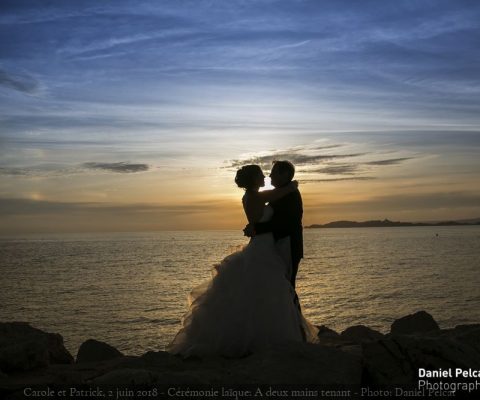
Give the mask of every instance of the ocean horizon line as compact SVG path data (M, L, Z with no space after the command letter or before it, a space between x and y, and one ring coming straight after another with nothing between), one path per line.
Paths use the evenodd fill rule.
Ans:
M244 228L218 229L210 229L212 228L198 229L193 228L191 229L168 229L136 230L109 230L87 231L47 231L25 232L0 232L0 238L6 238L26 236L51 235L92 235L115 234L131 234L154 233L170 233L205 232L233 232L237 231L241 233ZM462 222L462 220L449 220L434 222L417 221L413 222L391 221L390 222L406 224L422 224L422 225L378 226L327 226L341 222L348 222L360 224L376 221L386 221L384 220L371 220L358 222L356 221L344 220L334 221L323 224L315 224L304 225L303 228L309 231L317 229L336 229L389 228L443 228L441 227L450 228L455 227L480 226L480 218L474 218L472 222ZM454 222L449 226L447 222ZM437 223L446 225L434 225Z

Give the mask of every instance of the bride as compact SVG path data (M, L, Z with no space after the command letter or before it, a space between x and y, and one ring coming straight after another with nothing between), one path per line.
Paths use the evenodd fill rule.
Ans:
M288 278L289 267L279 253L271 233L255 235L243 249L228 256L213 269L213 278L194 288L189 297L190 308L183 320L183 326L167 348L169 352L187 357L192 356L222 355L228 357L240 357L265 348L273 344L291 341L314 341L316 336L316 328L305 320L294 302L295 292ZM235 183L246 191L242 199L244 210L249 223L266 222L273 216L273 209L265 203L278 199L297 189L298 183L294 181L284 187L259 192L259 188L265 185L263 172L258 165L246 165L236 172Z

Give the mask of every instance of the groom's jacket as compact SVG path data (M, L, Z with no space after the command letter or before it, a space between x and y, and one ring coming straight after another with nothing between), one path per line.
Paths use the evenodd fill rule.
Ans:
M268 203L274 209L274 214L271 220L267 222L259 223L255 223L255 230L257 234L272 232L275 240L290 236L292 256L292 262L294 265L299 263L301 258L303 258L303 243L302 226L303 206L300 192L297 190L273 202Z

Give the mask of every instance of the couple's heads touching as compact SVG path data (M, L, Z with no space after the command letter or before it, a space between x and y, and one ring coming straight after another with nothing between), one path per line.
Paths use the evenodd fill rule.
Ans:
M276 188L272 190L259 191L260 187L265 186L265 176L260 166L256 165L248 165L244 166L238 170L235 179L235 183L246 192L242 200L247 218L250 224L258 222L262 217L265 204L276 201L298 190L298 181L292 181L295 171L293 164L288 161L276 161L273 165L270 175L272 185ZM246 233L248 236L252 235Z
M247 191L258 191L260 187L265 187L265 176L260 166L254 164L252 165L246 165L238 170L235 178L235 182L239 187L244 189ZM291 183L295 173L295 169L292 163L288 161L275 161L270 172L271 185L276 188L281 188L290 184L295 185L296 188L296 183Z

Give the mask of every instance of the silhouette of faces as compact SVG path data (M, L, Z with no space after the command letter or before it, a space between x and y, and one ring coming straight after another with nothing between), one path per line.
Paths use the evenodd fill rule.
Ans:
M271 171L270 175L271 181L272 186L277 187L281 187L285 185L291 181L290 175L287 171L283 170L277 166L275 163Z

